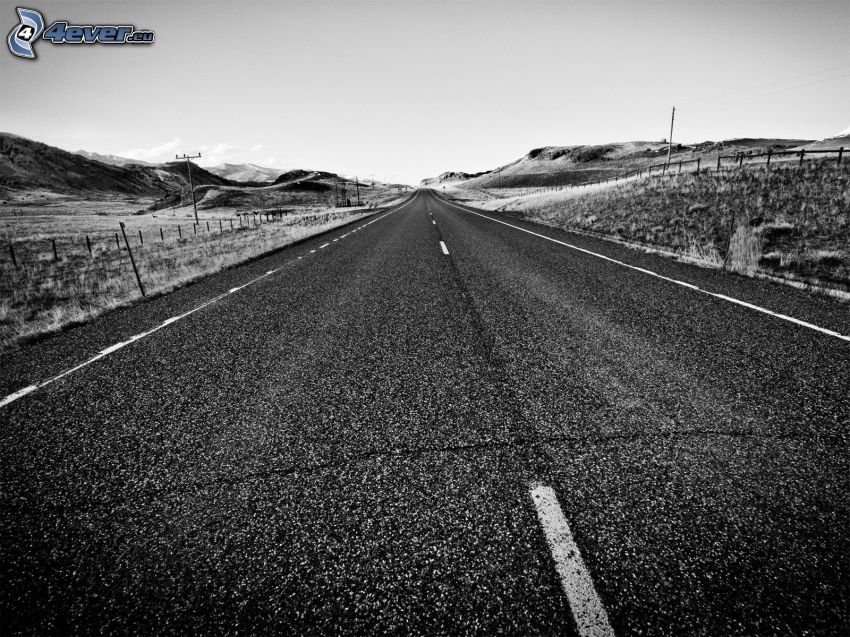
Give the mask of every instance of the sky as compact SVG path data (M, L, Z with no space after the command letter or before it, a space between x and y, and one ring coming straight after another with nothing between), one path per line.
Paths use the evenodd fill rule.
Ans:
M3 37L18 23L15 5L39 9L48 24L60 18L74 24L131 24L157 33L152 46L58 45L36 42L37 61L24 60L0 51L0 129L70 150L80 149L162 162L182 153L202 153L201 165L248 162L279 168L307 168L409 183L450 170L478 172L515 160L534 147L661 139L669 135L671 107L677 106L673 139L683 143L744 137L825 138L850 128L850 1L617 2L344 0L340 1L81 1L1 0L0 33Z

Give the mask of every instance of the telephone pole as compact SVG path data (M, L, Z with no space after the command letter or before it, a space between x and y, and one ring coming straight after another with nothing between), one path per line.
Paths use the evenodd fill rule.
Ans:
M360 194L359 183L359 178L355 177L356 182L357 196L357 203L358 207L361 206Z
M666 166L669 166L671 160L672 146L672 142L673 128L675 113L675 105L672 109L671 119L670 134L668 141L668 151L667 160L665 168L666 171Z
M195 196L193 184L191 174L191 166L190 159L200 158L201 154L199 153L193 156L189 156L184 153L182 157L175 155L175 160L185 159L186 161L191 193L195 219L195 223L199 225Z

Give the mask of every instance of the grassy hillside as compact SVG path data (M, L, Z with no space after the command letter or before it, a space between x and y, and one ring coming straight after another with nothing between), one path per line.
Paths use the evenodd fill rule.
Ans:
M666 161L668 149L665 142L633 141L598 145L552 146L533 149L524 156L510 163L486 172L471 174L456 172L442 174L435 178L423 180L422 184L437 187L447 183L460 188L476 189L549 187L582 184L613 177ZM706 167L716 160L717 155L752 154L772 150L808 147L810 140L745 138L687 145L674 144L672 148L672 162L689 161L701 158ZM830 148L841 146L840 140L830 140Z
M845 290L850 289L850 162L838 168L833 161L811 161L799 166L795 163L775 165L769 170L757 167L696 174L691 173L631 181L583 194L566 191L557 191L515 199L508 203L489 200L487 207L560 227L597 233L636 243L663 248L706 264L751 273L759 272L819 282Z
M58 193L109 193L127 195L142 195L160 197L188 187L188 174L185 162L157 165L134 164L123 166L108 164L22 137L6 133L0 133L0 196L8 198L18 192L42 189ZM196 166L192 167L192 177L196 185L210 184L227 185L233 183Z

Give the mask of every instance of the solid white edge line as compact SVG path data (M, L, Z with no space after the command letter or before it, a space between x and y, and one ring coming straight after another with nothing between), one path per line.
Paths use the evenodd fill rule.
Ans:
M38 389L38 385L30 385L19 390L7 396L0 401L0 407L12 402Z
M217 302L235 291L252 285L272 273L282 269L279 267L260 276L238 287L210 299L180 315L168 318L159 325L146 332L135 335L127 341L121 342L106 348L89 359L83 362L39 383L25 387L5 397L0 400L0 408L34 391L59 380L136 341L152 334L167 326L188 316L208 306ZM372 221L371 223L382 219L407 206L415 200L417 196L413 196L409 200ZM286 263L293 263L294 259Z
M579 633L583 637L613 637L614 632L611 626L605 609L595 589L593 581L585 565L554 491L551 487L533 484L530 493L534 505L564 591Z
M444 255L449 255L449 252L447 247L443 240L439 242L442 251Z
M623 262L618 260L526 229L461 207L446 200L440 199L445 203L463 212L476 215L489 220L544 239L589 255L594 256L630 269L638 271L705 294L729 302L811 329L842 340L850 342L850 337L796 318L769 310L765 308L718 293L711 292L689 283L668 277L646 269Z

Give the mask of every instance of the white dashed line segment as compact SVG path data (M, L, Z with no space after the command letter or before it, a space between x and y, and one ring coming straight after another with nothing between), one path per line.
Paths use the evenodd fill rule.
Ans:
M440 241L440 246L442 251L444 255L449 255L449 252L447 247L444 241Z
M613 637L614 633L609 621L606 611L599 598L564 515L552 488L538 484L532 488L530 493L537 512L538 519L542 527L564 591L568 599L571 611L579 633L583 637Z
M461 207L441 199L445 203L461 211L478 216L483 218L538 237L566 247L622 266L705 294L735 304L808 328L839 339L850 342L850 336L844 335L829 329L821 327L793 317L779 313L721 294L708 291L695 285L659 274L650 270L629 264L624 262L547 236Z

